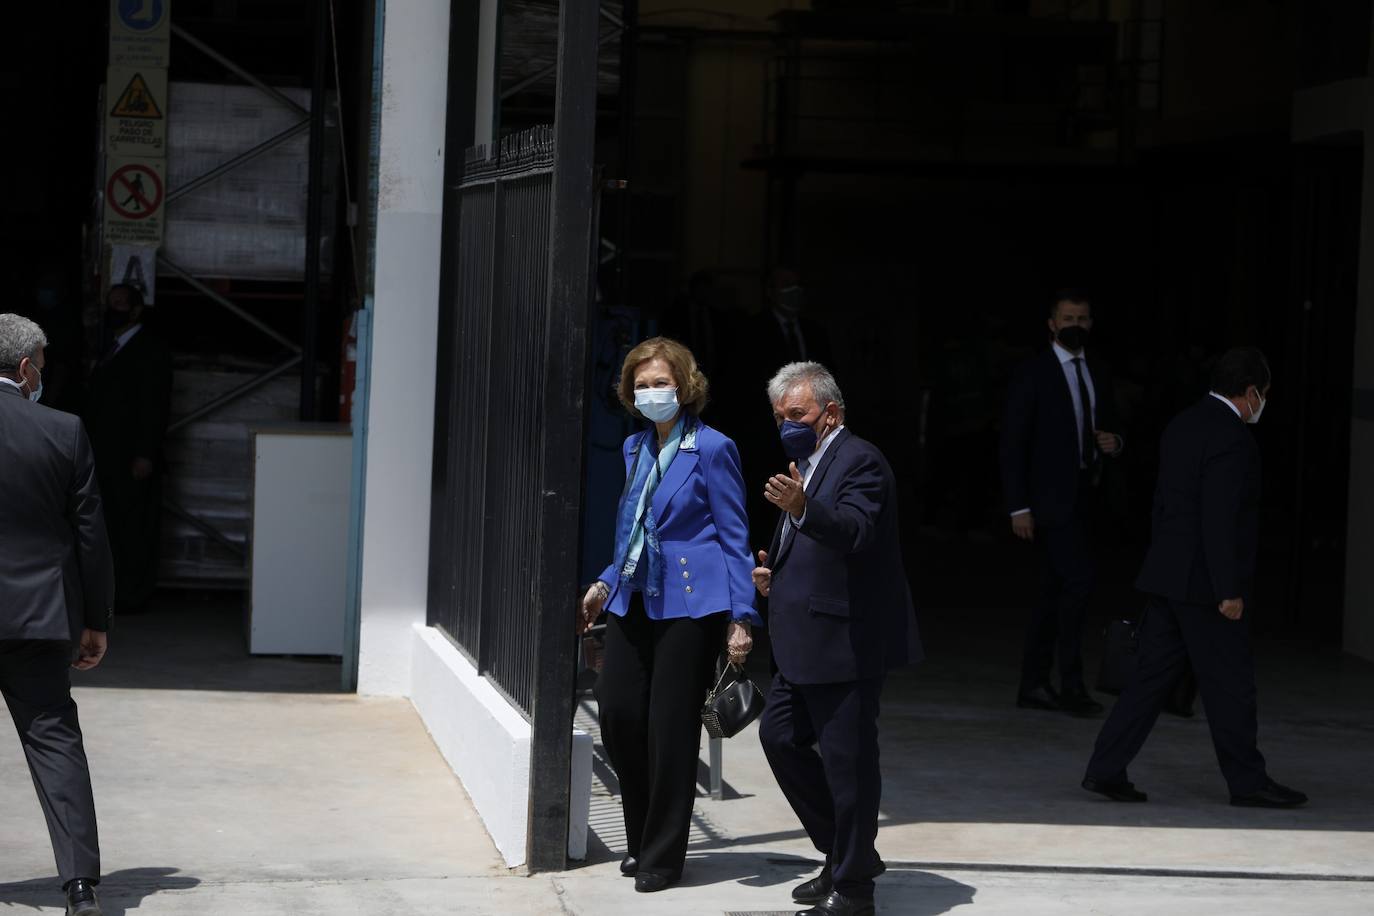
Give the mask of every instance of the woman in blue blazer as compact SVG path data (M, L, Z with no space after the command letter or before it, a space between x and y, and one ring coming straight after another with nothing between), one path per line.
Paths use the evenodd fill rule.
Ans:
M582 605L581 627L589 627L603 610L608 613L603 668L595 688L603 740L620 783L628 849L621 873L635 877L637 892L659 891L679 881L685 859L696 784L701 725L700 713L722 647L734 662L742 662L752 646L751 625L761 622L755 610L744 486L736 444L697 418L707 399L708 384L687 347L661 336L644 342L626 355L618 397L632 415L652 422L652 427L629 437L623 447L627 481L618 505L614 560L587 592Z

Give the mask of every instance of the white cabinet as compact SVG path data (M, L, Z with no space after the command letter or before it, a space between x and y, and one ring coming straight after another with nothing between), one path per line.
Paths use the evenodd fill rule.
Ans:
M347 426L303 425L261 427L253 431L254 466L251 600L248 625L251 654L343 655L352 452L352 438Z

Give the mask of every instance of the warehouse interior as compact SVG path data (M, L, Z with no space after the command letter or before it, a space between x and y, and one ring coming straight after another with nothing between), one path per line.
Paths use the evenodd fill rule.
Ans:
M943 611L1024 606L1032 562L1007 534L994 461L1003 385L1016 361L1044 343L1043 314L1056 287L1089 288L1098 320L1093 342L1115 365L1129 445L1111 482L1100 615L1135 609L1130 582L1146 537L1155 442L1168 416L1201 392L1208 357L1235 343L1259 344L1273 360L1276 394L1258 434L1266 464L1263 579L1255 626L1264 635L1333 650L1343 643L1364 140L1355 128L1304 140L1293 129L1302 93L1368 74L1371 4L1316 5L1280 0L1193 4L1172 0L627 0L603 4L597 143L601 232L590 402L584 570L604 566L607 521L594 511L619 491L618 445L627 427L609 395L622 352L696 303L716 319L715 406L706 418L760 451L770 448L771 419L748 366L747 320L764 309L765 278L779 265L798 272L810 318L824 328L855 428L884 448L900 476L911 577L922 606ZM315 0L176 0L170 68L169 183L173 187L299 126L282 144L168 203L166 261L156 275L155 323L175 353L176 374L161 572L167 601L216 592L212 607L235 607L248 584L251 469L247 430L264 421L348 421L348 325L366 287L374 4ZM51 359L67 368L53 406L79 410L83 369L97 355L101 294L111 280L97 225L101 174L97 124L109 13L101 4L24 4L19 44L0 68L10 96L38 99L34 151L6 196L3 265L23 310L57 328ZM497 137L552 120L557 0L503 0L493 126ZM323 99L325 142L312 186L305 117L248 82L246 73L305 109ZM312 196L323 214L313 234L307 224ZM318 272L305 255L314 238Z

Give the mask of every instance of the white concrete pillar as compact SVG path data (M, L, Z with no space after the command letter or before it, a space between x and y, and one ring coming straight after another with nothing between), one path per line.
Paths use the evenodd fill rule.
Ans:
M449 0L387 0L385 8L373 322L361 582L361 623L358 691L363 694L405 695L409 690L414 625L426 619L436 354L449 27Z
M494 140L499 107L498 95L500 91L499 31L502 8L501 0L479 0L480 7L478 28L476 90L473 145L488 145Z

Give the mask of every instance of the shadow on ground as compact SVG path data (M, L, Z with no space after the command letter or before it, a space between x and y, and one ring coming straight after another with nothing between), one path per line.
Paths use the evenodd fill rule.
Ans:
M201 879L180 874L178 869L168 867L125 869L106 875L97 890L104 916L120 916L138 909L145 899L163 891L181 891L193 889L201 884ZM38 909L43 907L63 909L64 898L59 879L55 876L8 883L0 883L0 906Z
M341 661L335 657L293 656L249 656L246 638L246 596L236 592L159 592L143 612L118 616L110 634L110 649L100 668L74 677L74 687L92 687L265 692L270 693L329 693L341 690Z

